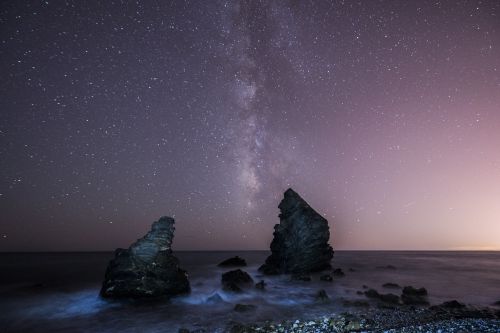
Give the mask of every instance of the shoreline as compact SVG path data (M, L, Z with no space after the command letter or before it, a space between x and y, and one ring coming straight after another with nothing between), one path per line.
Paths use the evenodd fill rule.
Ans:
M381 306L377 308L370 308L365 311L349 311L313 319L298 319L290 321L274 322L268 322L256 324L245 324L235 323L225 331L229 333L280 333L297 333L366 332L408 333L413 332L500 332L500 309L489 307L482 307L470 306L456 307L450 306L451 302L446 302L440 305L425 307L404 306L394 307ZM178 331L184 333L190 331ZM199 333L204 331L192 331Z

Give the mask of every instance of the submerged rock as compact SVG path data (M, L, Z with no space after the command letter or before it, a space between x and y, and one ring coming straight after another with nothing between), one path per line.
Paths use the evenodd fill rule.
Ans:
M261 290L265 290L265 288L266 284L264 280L261 280L261 281L255 284L255 288Z
M329 274L324 274L326 275L321 275L320 278L321 281L331 282L333 281L333 277Z
M401 286L399 284L393 283L386 283L382 285L384 288L391 289L401 289Z
M238 256L236 256L231 258L230 258L218 264L219 267L235 267L242 266L240 267L247 266L246 260Z
M341 277L345 276L345 274L342 270L341 268L337 268L332 271L332 275L336 277Z
M450 301L446 301L439 305L440 307L448 309L461 309L466 307L465 305L461 303L456 300L452 300Z
M428 294L426 289L425 288L421 288L417 289L411 286L407 286L403 288L403 289L401 298L404 304L411 305L425 305L429 304L427 297Z
M292 274L291 279L291 280L296 281L303 281L307 282L311 281L311 276L309 274L298 273L296 274Z
M161 217L158 221L154 222L151 229L143 238L139 239L127 249L116 249L115 258L111 260L107 268L102 288L100 293L103 297L116 298L168 297L189 292L190 286L186 272L179 267L178 259L172 255L171 245L174 233L174 219L170 217Z
M399 304L399 296L390 293L388 294L381 294L377 291L373 289L370 289L364 292L364 293L366 297L374 299L377 299L385 303L394 304Z
M318 302L325 303L330 301L330 299L328 295L324 289L322 289L318 291L315 296L315 300Z
M214 304L220 304L225 303L225 302L222 298L217 292L206 299L206 303L209 304L213 305Z
M288 189L284 194L284 198L278 206L281 212L279 216L281 222L274 227L274 236L271 246L272 253L266 260L266 262L258 269L265 274L298 273L307 273L331 268L330 263L333 256L333 249L328 243L330 235L329 230L328 221L315 211L292 189Z
M242 292L243 288L247 288L253 286L253 280L249 274L239 269L230 271L223 274L221 282L224 290L234 292Z

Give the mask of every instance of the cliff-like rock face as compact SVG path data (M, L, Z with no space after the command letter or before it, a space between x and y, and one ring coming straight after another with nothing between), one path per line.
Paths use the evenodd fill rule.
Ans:
M158 221L154 222L151 229L145 236L134 243L127 249L116 249L115 258L111 260L107 268L101 292L102 297L117 298L167 297L189 292L190 288L186 272L179 268L178 259L172 255L171 245L174 233L174 219L169 217L161 217Z
M281 212L280 216L280 223L274 226L274 238L271 244L271 249L272 253L266 260L265 264L258 269L265 274L298 273L307 273L327 269L331 267L330 262L333 256L333 249L328 243L330 234L329 231L328 221L311 208L294 190L288 189L284 194L284 198L278 206Z

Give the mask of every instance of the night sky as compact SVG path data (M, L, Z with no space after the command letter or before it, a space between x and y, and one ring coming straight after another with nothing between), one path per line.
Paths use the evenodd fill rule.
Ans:
M291 186L330 221L333 249L500 249L500 1L43 1L1 1L0 12L0 251L107 250L125 246L148 231L151 223L165 214L176 218L175 250L268 249L283 191Z

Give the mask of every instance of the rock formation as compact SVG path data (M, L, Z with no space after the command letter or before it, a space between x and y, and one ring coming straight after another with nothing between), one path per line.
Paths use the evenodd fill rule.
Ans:
M101 292L102 297L118 298L169 297L175 295L189 292L190 287L186 272L179 268L178 259L172 255L171 247L174 231L174 219L169 217L161 217L158 221L154 222L151 229L145 236L134 243L127 249L116 249L115 258L111 260L107 268Z
M271 244L271 249L272 253L266 260L265 264L258 269L265 274L298 273L307 273L331 268L330 263L333 256L333 252L332 247L328 244L329 236L329 230L328 221L311 208L294 190L288 189L284 194L284 198L278 206L281 212L280 216L280 223L274 226L274 238Z
M218 264L219 267L235 267L242 266L240 267L247 266L246 260L238 256L234 256L236 257L232 257Z
M230 271L223 274L221 279L223 290L227 291L236 292L242 292L244 288L249 288L253 286L253 280L250 275L246 272L240 269Z

